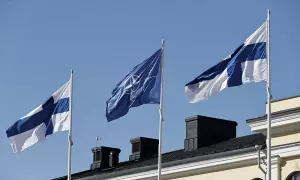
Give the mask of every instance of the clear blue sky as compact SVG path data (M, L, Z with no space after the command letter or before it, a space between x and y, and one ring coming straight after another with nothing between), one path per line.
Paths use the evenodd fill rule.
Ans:
M95 147L95 136L102 136L101 145L121 148L121 161L127 160L131 150L129 139L141 136L158 138L159 113L157 105L146 105L133 109L124 117L108 124L105 117L105 103L116 83L126 75L132 67L139 63L156 51L161 45L161 39L165 38L165 78L163 152L169 151L183 148L185 133L185 117L197 114L238 121L237 134L241 136L251 133L245 119L264 115L266 96L265 83L249 84L239 87L226 89L217 95L197 104L188 104L184 92L184 85L202 72L226 57L266 20L267 8L271 8L271 41L272 87L273 95L276 99L300 94L299 72L300 30L299 20L300 14L300 2L296 0L283 1L239 0L231 1L201 0L181 1L177 0L161 1L154 0L150 1L95 1L54 0L50 1L32 0L0 0L0 100L1 118L0 125L2 133L0 140L0 179L11 180L41 180L67 175L67 132L60 132L48 137L48 140L33 146L18 154L13 154L9 142L4 131L17 120L45 101L51 94L69 79L70 68L74 68L74 98L73 131L74 135L73 158L73 172L87 170L92 162L91 148Z

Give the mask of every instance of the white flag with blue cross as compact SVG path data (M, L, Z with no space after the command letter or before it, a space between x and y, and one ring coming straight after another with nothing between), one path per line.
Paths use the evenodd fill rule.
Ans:
M60 88L43 104L39 106L35 109L20 119L11 126L6 132L7 136L11 142L13 152L19 152L41 141L45 140L46 136L50 135L56 132L69 130L70 126L70 107L69 103L71 95L71 80L70 80Z
M267 65L266 44L267 36L266 27L266 23L264 23L240 46L230 55L222 61L217 64L201 74L192 81L185 85L185 92L187 96L190 103L194 103L206 99L210 96L214 95L228 87L240 86L240 85L252 82L259 82L267 80Z

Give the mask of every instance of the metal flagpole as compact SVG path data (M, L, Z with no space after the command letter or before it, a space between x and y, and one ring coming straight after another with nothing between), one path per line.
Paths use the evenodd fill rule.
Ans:
M268 70L267 88L268 98L268 107L267 124L267 180L271 180L271 97L272 99L271 92L270 73L270 9L268 9L267 26L267 52Z
M70 99L69 103L70 113L70 123L68 138L69 145L68 152L68 180L71 180L71 159L72 149L71 149L73 144L72 139L72 99L73 93L72 95L73 83L73 70L71 70L70 85L71 86L70 89Z
M156 179L160 180L161 178L161 168L162 150L162 133L163 111L163 79L164 61L164 40L162 40L162 44L161 63L161 83L160 100L160 105L159 109L160 115L159 132L159 149L158 158L158 178Z

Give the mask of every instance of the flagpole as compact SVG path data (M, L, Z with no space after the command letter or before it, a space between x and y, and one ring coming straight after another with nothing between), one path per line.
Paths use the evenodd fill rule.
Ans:
M71 70L70 85L71 86L70 89L70 99L69 103L70 113L70 119L68 139L69 146L68 149L68 180L71 180L71 162L72 146L73 145L72 138L72 100L73 92L72 94L73 86L73 70Z
M271 77L270 70L270 9L268 9L267 26L267 53L268 71L267 87L268 99L268 106L267 125L267 180L271 180L271 98L272 98L271 94L271 90L270 75Z
M161 82L160 99L160 104L159 111L160 115L159 130L159 143L158 164L158 175L157 179L160 180L161 178L161 168L162 150L162 135L163 111L163 82L164 60L164 41L162 38L162 45L161 52L162 50L161 57Z

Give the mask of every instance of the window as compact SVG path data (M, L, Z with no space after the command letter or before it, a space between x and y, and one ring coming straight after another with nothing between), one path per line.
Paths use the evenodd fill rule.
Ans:
M291 173L287 178L286 180L300 180L300 171L296 171L296 172Z
M191 121L187 122L187 128L186 132L187 136L187 139L189 139L197 137L198 133L197 135L198 131L197 133L198 128L197 125L198 122L196 121Z
M95 161L100 161L101 159L100 152L97 152L95 157Z
M135 153L140 151L140 142L134 142L136 143L132 143L132 153Z
M94 152L93 155L93 161L100 161L101 159L100 152Z

